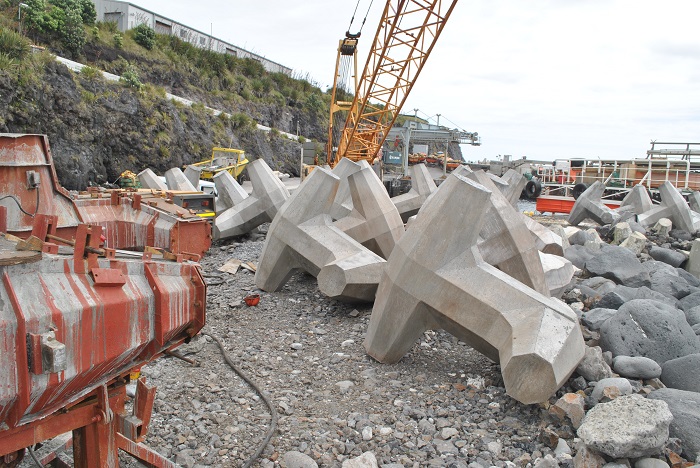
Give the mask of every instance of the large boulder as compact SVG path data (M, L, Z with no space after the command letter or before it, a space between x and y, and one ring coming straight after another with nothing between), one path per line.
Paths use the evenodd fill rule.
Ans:
M617 314L605 321L600 330L600 345L603 350L610 351L615 355L638 356L648 357L661 364L669 360L690 354L700 353L700 340L686 320L684 313L680 310L660 302L652 300L633 300L621 306Z
M634 253L623 247L615 246L605 246L599 250L601 251L585 262L585 269L592 274L597 276L601 276L612 280L619 284L631 287L635 287L650 286L651 283L649 273L644 269Z
M674 270L663 270L656 272L651 275L651 284L650 288L655 291L676 299L680 299L698 290L698 289L692 286Z
M585 267L586 262L594 257L594 252L588 249L581 245L572 245L564 250L564 257L575 265L577 268L582 269Z
M688 460L695 460L700 454L700 414L700 393L668 388L653 391L647 399L654 400L660 400L666 402L673 417L670 427L670 436L676 438L681 439L683 454Z
M657 246L652 246L649 251L649 255L655 260L663 262L673 266L674 267L679 267L687 260L687 256L683 253L675 250Z
M673 418L667 404L662 401L649 400L637 395L620 396L608 403L598 404L588 412L576 433L586 445L602 453L614 458L636 458L660 453L669 436L669 426Z
M661 380L667 387L694 392L700 392L700 354L692 354L666 361L662 367Z
M675 306L676 302L675 298L667 296L660 292L654 291L647 287L633 288L617 285L614 289L606 294L596 303L596 307L603 308L619 309L623 304L636 299L640 299L655 300L671 306Z

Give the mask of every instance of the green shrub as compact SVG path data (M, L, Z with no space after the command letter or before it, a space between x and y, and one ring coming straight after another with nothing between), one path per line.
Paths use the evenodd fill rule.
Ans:
M155 44L156 33L151 27L144 23L137 25L132 31L134 35L134 40L135 42L148 50L152 50Z
M247 115L243 113L234 113L231 117L231 121L234 129L253 128L254 124L253 120Z
M123 37L121 33L117 32L112 37L114 47L120 49L123 47Z
M99 79L102 77L102 73L97 69L93 67L88 66L84 66L80 71L80 75L89 80L94 80Z
M117 23L113 21L108 21L106 22L100 22L98 23L98 27L103 28L108 32L114 34L119 32L118 30Z
M64 24L60 32L62 45L75 57L79 55L86 42L86 35L80 12L77 8L69 8L65 10Z
M6 54L10 57L19 61L24 59L30 52L30 45L28 40L13 30L3 28L0 32L0 52Z
M143 86L143 84L140 80L137 71L130 66L126 71L123 72L120 78L120 82L122 82L125 86L133 88L140 90Z
M8 54L4 52L0 52L0 71L11 72L16 72L19 68L19 64L18 60L12 57Z

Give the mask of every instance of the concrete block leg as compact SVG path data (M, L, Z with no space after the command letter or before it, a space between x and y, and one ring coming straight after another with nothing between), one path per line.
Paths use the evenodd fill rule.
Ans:
M184 171L184 175L196 189L198 189L202 171L201 167L192 165L188 165Z
M228 171L221 171L213 177L213 179L218 196L217 201L217 212L222 212L244 201L248 197L248 193L245 190Z
M334 226L381 257L388 258L396 243L404 232L404 225L398 210L391 200L384 186L370 166L366 165L363 169L350 175L347 179L347 184L351 195L353 210L345 217L335 222Z
M548 228L523 213L518 213L520 217L532 234L537 248L541 252L554 255L563 256L564 244L562 237Z
M490 358L500 362L506 389L509 395L526 404L545 401L562 385L577 366L584 353L583 338L574 312L565 304L536 292L485 262L476 247L477 238L483 227L488 210L478 210L473 207L487 206L491 193L483 186L460 176L451 175L428 201L393 251L379 286L364 345L369 355L382 362L396 362L410 349L422 332L432 328L443 328ZM433 232L440 232L444 237L438 244L426 239Z
M338 189L339 178L324 168L316 168L288 201L283 205L271 224L255 277L256 285L265 291L275 291L282 287L294 270L303 270L317 277L320 291L335 299L350 301L373 301L382 271L386 262L333 225L329 213Z
M138 174L138 178L142 188L157 190L167 191L168 187L149 167Z
M213 235L216 240L245 234L263 223L272 221L281 207L289 197L289 193L285 186L262 159L258 159L248 165L247 169L253 188L252 194L239 203L220 214L214 221Z
M636 184L624 198L621 204L621 208L626 208L638 215L648 211L653 208L653 203L646 188L642 185Z
M348 180L349 176L365 168L372 168L367 161L354 162L347 158L342 158L331 172L340 178L340 183L338 189L330 214L335 221L348 215L352 210L352 200Z
M515 207L525 186L528 181L523 175L512 169L510 169L500 178L508 184L503 193L512 205Z
M638 216L638 221L641 225L646 227L653 226L656 222L662 218L667 218L671 220L675 227L693 233L696 231L693 221L692 213L688 205L675 187L670 182L666 182L659 187L659 191L661 196L661 205L656 206Z
M571 225L577 225L586 219L590 219L601 225L609 224L619 219L619 214L605 205L601 199L605 190L605 186L601 181L596 181L582 193L576 201L569 216L568 220Z
M176 191L197 191L195 186L187 179L181 169L176 167L177 168L172 168L165 172L165 176L167 185L169 190Z
M437 188L427 168L423 163L412 166L412 171L411 182L412 186L410 192L391 198L397 208L402 218L403 222L407 222L408 218L418 213L422 205L427 199Z
M546 283L539 255L534 238L525 224L523 219L494 184L488 174L481 170L470 173L467 177L485 187L491 192L488 202L484 206L487 211L478 244L479 251L486 262L497 267L517 280L543 294L549 295L549 289ZM439 230L434 232L442 234Z
M688 199L688 203L691 210L697 213L700 213L700 192L694 191L693 191L689 194Z

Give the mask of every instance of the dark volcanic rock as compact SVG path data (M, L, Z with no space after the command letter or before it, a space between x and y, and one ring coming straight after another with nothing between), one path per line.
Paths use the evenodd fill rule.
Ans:
M649 252L650 256L656 260L666 263L675 267L679 267L687 259L686 255L681 252L671 249L664 248L656 246L652 246Z
M609 293L604 296L601 300L596 303L596 307L601 308L606 308L617 309L625 303L637 299L649 299L658 301L673 306L677 305L675 299L653 290L647 287L634 288L618 285Z
M651 282L649 274L642 266L634 253L624 247L614 246L603 246L600 251L592 258L585 262L585 269L590 273L597 276L601 276L612 280L619 284L632 287L650 286Z
M650 358L661 364L669 360L695 353L700 353L700 340L688 323L682 311L657 301L649 300L633 300L620 307L617 314L605 321L600 330L600 345L603 350L610 351L615 355L642 356Z
M683 455L690 460L695 460L700 454L700 412L700 393L667 388L654 391L647 398L661 400L666 402L674 418L670 426L670 436L681 439L681 443L683 450Z
M700 354L691 354L678 358L667 361L663 364L662 369L661 380L667 387L695 392L700 392Z
M582 269L585 267L586 262L594 257L594 253L590 250L581 245L572 245L566 249L564 253L564 257L568 260L572 262L577 268Z
M676 270L667 271L666 269L653 274L651 278L651 285L650 287L652 290L673 298L680 299L698 290L696 287L690 286L686 280L677 274Z

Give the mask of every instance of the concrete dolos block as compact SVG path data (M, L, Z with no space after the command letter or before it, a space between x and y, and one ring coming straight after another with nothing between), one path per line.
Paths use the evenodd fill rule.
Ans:
M508 171L500 178L508 184L502 191L511 204L511 205L516 206L522 192L528 181L522 174L512 169L508 169Z
M185 169L183 174L190 182L195 188L199 187L200 180L202 169L201 167L193 165L188 165Z
M500 362L506 389L509 395L526 404L545 401L566 381L584 355L584 343L576 315L563 303L535 291L482 260L476 244L489 210L474 208L488 205L491 194L484 186L457 175L450 175L425 205L394 249L382 276L364 344L368 353L380 362L395 363L411 349L416 340L428 329L442 328L464 341L491 359ZM441 236L440 242L434 242L432 236L437 231Z
M638 215L650 210L653 206L653 203L646 188L640 184L636 184L624 198L621 204L621 208L627 209Z
M341 158L337 165L333 168L332 173L340 178L340 182L330 213L331 217L335 220L341 219L351 213L353 208L348 179L349 176L365 168L371 168L368 162L364 160L358 162L354 162L347 158Z
M571 225L577 225L586 219L589 218L599 224L604 225L609 224L615 221L619 218L619 214L608 207L600 200L605 190L605 186L601 181L596 181L582 193L576 201L569 216L568 220Z
M138 178L142 188L154 190L158 190L167 191L168 189L167 185L149 168L147 168L138 174Z
M272 171L263 159L258 159L247 165L248 174L253 187L252 195L222 213L215 219L213 233L215 239L222 239L233 236L238 236L249 232L256 227L263 223L272 221L279 210L289 197L289 193L285 186Z
M248 193L245 190L228 171L221 171L213 177L213 179L218 196L216 205L218 214L244 201L248 197Z
M191 191L189 192L197 191L196 187L187 179L181 169L175 167L165 172L165 176L167 185L169 190L176 191Z
M265 291L277 291L284 286L295 270L303 270L317 277L320 291L331 298L350 301L374 301L376 289L386 261L369 250L333 225L329 214L340 182L339 178L328 170L317 167L281 209L270 226L255 277L256 286Z
M347 179L347 183L352 201L353 210L346 216L335 222L334 226L381 257L388 258L396 243L404 232L404 224L396 207L392 202L384 186L372 168L364 161L365 165L360 171L352 173ZM339 183L342 187L342 179Z
M661 205L654 207L638 216L638 223L645 227L651 226L662 218L666 218L671 219L675 227L686 231L692 233L696 231L694 226L690 208L678 191L671 183L667 181L658 188L661 196Z
M412 166L411 188L409 192L392 198L392 201L397 208L404 223L410 217L417 214L423 204L427 199L437 188L427 168L423 163Z
M549 289L547 285L534 238L525 224L523 219L495 185L489 175L483 171L479 170L467 174L466 178L472 180L485 187L490 193L488 202L480 208L486 213L477 245L484 260L488 263L497 267L515 279L543 294L549 295ZM431 230L441 237L443 233L439 230ZM472 209L479 209L476 204Z

